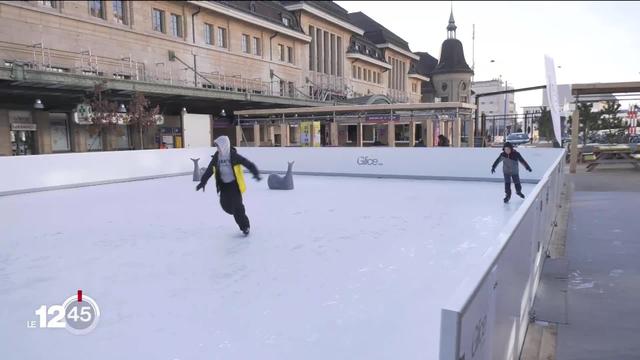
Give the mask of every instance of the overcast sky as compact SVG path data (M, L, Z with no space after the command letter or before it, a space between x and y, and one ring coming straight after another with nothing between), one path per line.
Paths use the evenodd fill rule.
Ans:
M453 10L457 28L457 38L463 42L467 63L472 66L472 28L475 23L475 80L486 80L500 76L511 85L518 88L545 84L544 69L544 55L549 54L561 68L555 68L558 84L591 82L640 81L640 2L477 2L453 1ZM361 11L407 41L412 51L426 51L439 59L442 41L446 38L446 28L452 2L386 1L336 1L349 12ZM534 91L516 95L516 107L541 104L542 91Z

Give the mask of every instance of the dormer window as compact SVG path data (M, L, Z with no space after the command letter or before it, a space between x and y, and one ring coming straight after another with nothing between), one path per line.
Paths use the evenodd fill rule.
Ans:
M282 18L282 22L285 26L289 27L291 22L291 20L287 17L283 16Z
M252 12L256 12L255 1L250 1L249 8L250 6L250 11Z

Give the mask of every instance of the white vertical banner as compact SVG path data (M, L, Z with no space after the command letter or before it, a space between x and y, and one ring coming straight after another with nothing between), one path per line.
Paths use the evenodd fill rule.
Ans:
M554 59L545 54L545 69L547 93L547 98L551 115L555 137L558 143L562 144L561 124L560 113L560 108L557 84L556 81Z

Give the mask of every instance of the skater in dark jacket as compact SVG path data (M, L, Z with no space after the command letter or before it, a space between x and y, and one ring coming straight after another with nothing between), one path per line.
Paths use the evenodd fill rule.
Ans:
M504 202L506 203L510 200L511 194L511 180L513 180L517 195L522 198L526 197L522 193L522 188L519 176L519 162L522 163L527 171L532 172L531 168L521 155L520 153L513 149L512 143L505 142L503 146L503 151L495 161L491 168L491 173L495 173L495 170L499 163L503 162L503 170L505 186L505 195Z
M215 173L216 187L217 191L220 195L220 203L223 210L229 214L233 215L236 222L245 235L249 235L250 223L245 211L242 199L242 195L246 188L243 175L242 166L248 169L256 180L260 181L261 179L258 169L253 163L237 153L236 149L230 145L230 139L226 136L220 136L214 142L217 148L217 152L212 157L212 159L202 177L200 183L196 186L196 191L202 189L204 193L206 184L211 176Z

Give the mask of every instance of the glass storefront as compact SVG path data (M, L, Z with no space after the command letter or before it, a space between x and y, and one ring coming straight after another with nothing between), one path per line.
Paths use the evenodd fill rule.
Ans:
M101 132L97 132L94 134L90 131L89 130L88 135L86 138L86 145L87 151L101 151L103 148L102 140L102 136Z
M12 155L29 155L36 154L36 136L37 125L33 122L32 111L9 111L10 134L12 151Z
M71 151L69 132L68 114L64 113L49 113L50 125L50 134L52 146L52 152L67 152Z
M12 145L12 155L30 155L35 154L35 131L15 131L11 130L10 134Z

